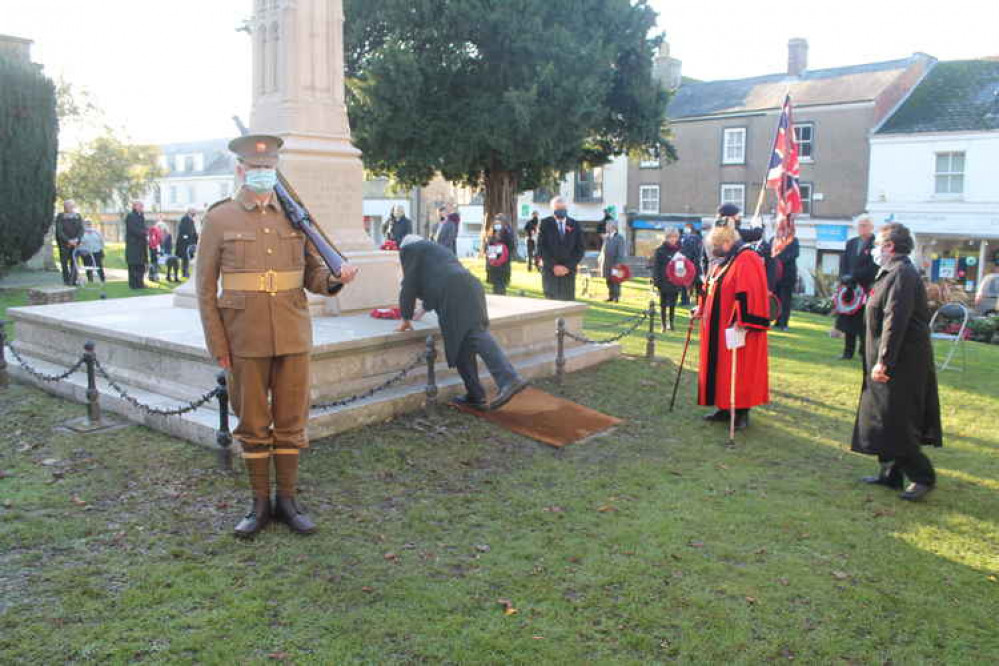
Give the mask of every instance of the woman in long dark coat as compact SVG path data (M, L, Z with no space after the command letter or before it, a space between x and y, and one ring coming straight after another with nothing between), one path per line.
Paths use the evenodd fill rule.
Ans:
M497 295L505 295L512 273L512 265L516 252L516 238L504 214L498 214L491 233L487 239L486 275L487 282L491 284L493 293ZM498 256L491 254L490 250L494 252L501 252ZM502 253L504 247L506 251Z
M877 455L881 466L879 475L863 478L865 482L902 490L906 476L912 482L899 497L906 500L919 500L934 488L936 479L932 463L921 450L922 445L943 446L938 392L929 326L930 317L925 288L920 275L908 256L913 248L913 237L904 225L895 223L883 228L876 241L873 254L880 267L865 313L866 339L865 362L871 373L865 374L851 448L856 452Z
M657 248L652 263L652 281L660 295L660 309L662 332L674 330L675 309L678 296L682 288L671 283L667 277L667 267L677 252L681 251L679 240L679 231L671 227L667 232L662 244Z

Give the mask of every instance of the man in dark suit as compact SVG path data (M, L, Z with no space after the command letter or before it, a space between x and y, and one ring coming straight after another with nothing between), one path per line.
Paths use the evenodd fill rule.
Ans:
M189 262L198 241L198 235L194 219L197 211L194 207L187 209L187 214L180 221L177 232L176 253L180 260L182 271L182 275L185 279L189 277Z
M538 252L542 262L542 280L545 297L554 300L575 301L575 280L577 267L585 253L582 227L576 221L567 215L567 205L563 197L555 197L551 203L554 214L541 221L538 248Z
M792 298L797 279L797 262L800 252L800 244L796 236L779 254L772 258L774 267L774 285L773 292L777 297L780 303L780 315L776 323L777 330L787 331L792 307ZM769 243L773 244L774 238Z
M421 299L425 311L436 311L449 367L456 367L464 383L467 393L455 402L482 410L499 408L527 386L488 330L489 322L484 292L481 282L467 270L449 250L438 244L410 234L401 244L400 252L403 274L399 303L402 319L397 331L413 330L412 321L423 315L416 312L416 300ZM490 405L486 401L486 393L479 380L476 356L481 356L498 387L498 395Z
M540 222L538 211L533 211L530 220L525 224L524 231L526 239L527 259L527 271L530 272L536 267L536 239Z
M55 234L58 247L62 278L65 285L75 285L77 276L75 261L73 255L74 251L80 244L84 231L83 219L77 211L75 202L67 199L64 203L64 210L55 217Z
M879 269L873 260L872 251L874 243L874 226L870 217L865 215L858 218L856 225L858 236L848 240L844 253L840 258L840 282L850 290L859 285L867 294L870 290ZM862 306L857 313L851 315L839 314L835 325L836 329L844 333L845 341L841 360L848 360L853 358L858 337L861 343L861 357L864 356L864 310Z
M389 238L397 243L401 243L402 239L413 232L412 223L405 214L405 210L400 204L393 208L390 220Z
M134 201L132 210L127 216L125 221L126 233L126 262L128 266L128 280L130 289L144 289L144 275L149 256L147 229L144 214L144 205L142 201Z

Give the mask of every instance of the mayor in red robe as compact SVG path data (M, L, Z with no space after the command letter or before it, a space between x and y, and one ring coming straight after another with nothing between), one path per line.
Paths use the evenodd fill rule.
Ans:
M716 411L704 417L709 421L729 421L730 415L733 353L727 346L726 329L733 328L745 330L745 345L736 351L735 396L736 429L749 427L749 408L769 402L767 330L769 326L769 302L766 271L761 256L742 241L736 228L724 218L720 219L707 238L714 260L709 268L705 294L698 312L700 319L700 359L697 404L716 407Z

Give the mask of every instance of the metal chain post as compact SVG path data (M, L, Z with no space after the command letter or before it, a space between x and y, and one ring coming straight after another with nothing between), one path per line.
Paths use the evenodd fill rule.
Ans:
M566 363L565 358L564 347L566 331L566 322L564 318L560 317L557 321L557 354L555 362L556 370L556 380L559 385L562 384L565 366Z
M426 357L427 375L425 408L428 413L432 413L436 410L439 391L436 380L435 363L436 365L437 354L434 337L429 334L426 339Z
M92 340L84 343L84 352L83 356L86 367L87 381L87 388L86 392L87 404L87 414L90 427L101 427L101 410L99 402L99 392L97 388L96 377L96 363L95 344Z
M219 449L219 456L220 466L227 471L232 469L232 454L231 445L233 440L229 424L229 394L227 383L226 373L222 371L217 376L217 384L216 393L219 410L219 426L216 438Z
M5 359L6 341L5 326L6 322L0 318L0 389L3 389L7 387L9 383L7 368L7 364Z
M647 336L646 358L650 360L654 359L655 355L655 334L654 330L655 326L656 314L655 306L656 304L654 300L650 300L648 312L649 324L649 328Z

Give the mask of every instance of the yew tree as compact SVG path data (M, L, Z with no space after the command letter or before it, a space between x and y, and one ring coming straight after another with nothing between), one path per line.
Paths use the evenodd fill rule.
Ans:
M664 116L669 94L652 78L653 57L663 37L656 32L656 14L646 0L350 0L346 2L348 105L355 143L363 151L366 168L408 186L425 186L437 172L450 181L485 190L486 219L502 211L515 221L517 193L552 184L581 165L600 166L621 153L652 153L667 161L674 157Z

